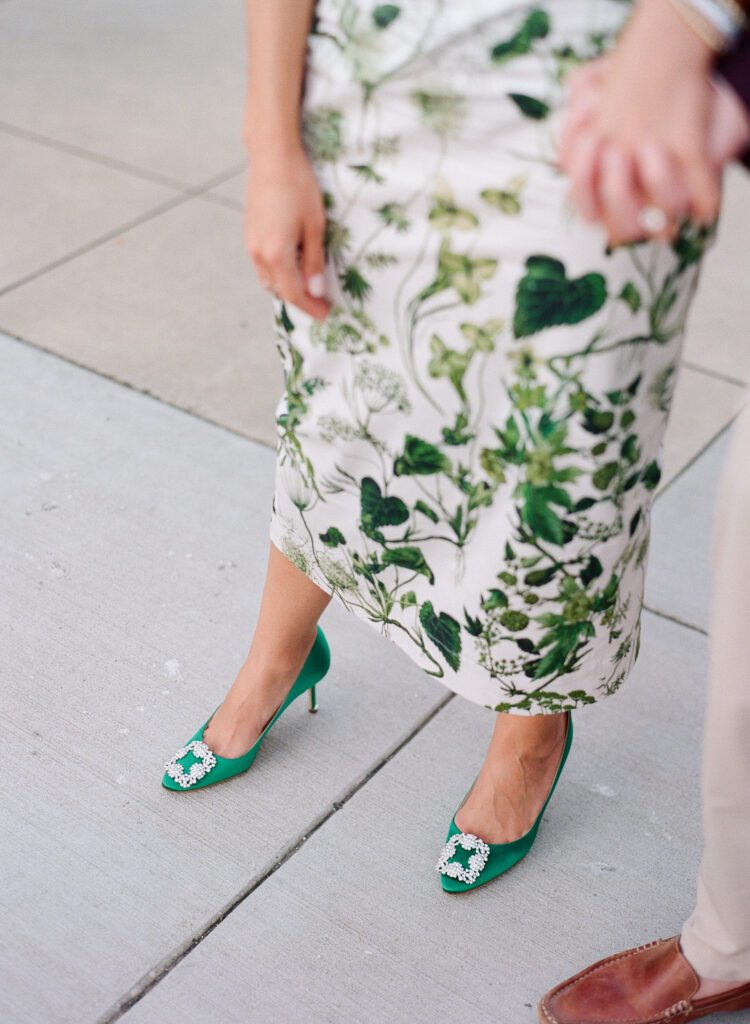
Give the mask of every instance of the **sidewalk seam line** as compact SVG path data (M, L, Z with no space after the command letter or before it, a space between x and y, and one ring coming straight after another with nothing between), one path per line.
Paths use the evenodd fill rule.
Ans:
M192 194L195 189L202 186L192 186L187 183L137 165L77 145L26 129L5 121L0 121L0 130L6 134L56 150L78 158L110 168L140 179L164 186L186 194ZM231 177L242 169L241 167L232 171Z
M46 348L40 344L15 333L0 323L0 340L3 335L18 343L44 355L92 375L100 379L133 392L172 410L223 431L248 442L259 445L274 452L276 446L269 442L242 432L194 410L170 401L145 388L98 370L71 357Z
M236 211L241 213L245 212L242 204L226 196L209 191L201 194L200 198Z
M250 435L211 418L206 415L167 399L141 386L108 373L56 351L47 348L43 345L15 332L0 322L0 331L15 341L60 361L92 374L99 378L132 391L169 408L183 413L231 434L273 450L274 446L261 438ZM738 412L706 442L702 448L660 489L654 499L655 504L672 486L706 451L724 432L730 428L739 414ZM231 204L231 200L224 202L222 197L204 195L200 197L207 199L218 200L222 206Z
M206 192L217 185L222 183L239 171L235 168L232 172L224 172L221 176L212 178L202 186L188 192L180 192L140 215L127 221L61 257L0 288L0 299L6 295L76 259L90 252L137 227L156 219L163 214L196 198L204 198Z
M154 988L242 903L268 879L289 861L304 844L359 792L363 789L372 778L413 740L447 705L456 695L450 691L441 701L419 720L413 729L378 761L339 798L334 800L329 809L317 817L303 832L277 859L271 866L254 881L239 891L229 903L204 925L198 933L192 935L154 967L148 971L98 1020L97 1024L112 1024L119 1020Z
M661 611L654 607L644 602L641 608L651 614L668 621L706 637L708 636L708 630L702 627L686 621L677 616L664 611Z
M683 359L682 364L687 368L713 378L739 387L748 391L748 383L718 370L707 367L688 359Z
M729 430L740 413L739 410L714 434L710 437L696 453L690 458L658 493L654 499L654 504L662 499L663 496L672 488L675 483L681 479L708 450L716 442Z

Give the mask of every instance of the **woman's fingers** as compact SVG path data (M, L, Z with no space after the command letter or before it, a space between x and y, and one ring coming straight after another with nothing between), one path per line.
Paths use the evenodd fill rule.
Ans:
M583 65L570 73L566 81L568 89L568 102L567 111L561 132L557 149L558 163L562 170L570 173L570 165L582 133L588 129L600 105L602 81L606 65L603 58L598 58Z
M584 219L591 221L601 220L606 224L611 244L618 244L649 236L667 239L674 237L680 219L690 212L690 198L677 162L665 149L652 142L642 143L631 156L615 143L604 144L594 130L586 130L579 133L569 152L566 168L571 182L570 199ZM650 209L654 214L654 226L650 227L643 214ZM656 219L659 210L664 216L661 224Z
M328 311L328 305L324 300L310 296L307 292L300 267L297 258L296 248L289 247L281 253L275 254L268 262L271 278L271 286L278 297L310 314L317 319L324 319Z
M271 277L271 286L277 297L287 302L306 310L306 305L311 299L306 293L297 261L296 247L288 246L282 252L274 253L269 262L269 266Z
M648 140L637 146L634 154L638 177L647 206L663 213L664 217L663 227L648 231L648 224L643 224L643 217L640 218L643 233L664 239L673 238L678 228L680 220L690 212L690 197L677 162L665 148L654 141Z
M606 228L610 244L615 245L636 240L643 237L644 233L639 214L646 204L644 194L640 190L634 162L631 155L615 144L609 143L602 148L600 160L599 187L599 199L602 211L602 218Z
M557 147L557 164L565 173L570 173L572 161L582 135L589 131L596 113L599 100L599 93L593 90L581 94L569 107L560 135Z
M252 263L259 282L263 288L271 290L272 286L272 270L269 264L269 258L272 254L269 248L269 232L261 212L256 209L252 195L247 196L245 214L245 247Z
M301 152L280 163L256 164L248 176L245 217L246 246L261 284L281 300L297 307L318 320L325 319L330 311L330 304L325 297L324 264L324 236L326 221L322 195L306 154Z
M330 304L325 295L325 278L324 273L325 265L324 241L326 222L322 211L308 217L304 223L301 247L301 269L307 292L309 296L319 301L321 309L325 310L324 316L330 309Z
M571 103L575 101L579 93L601 85L611 58L608 54L589 60L570 71L565 81Z
M718 208L718 196L713 200L709 196L704 207L700 206L678 161L663 147L652 141L643 141L632 154L614 142L604 143L595 130L588 128L580 131L569 147L565 168L571 180L570 199L584 219L591 221L601 220L607 229L610 244L622 244L647 237L674 238L681 219L692 212L710 218L712 200ZM698 187L705 190L713 181L703 179ZM648 212L653 214L652 223L647 220ZM706 209L707 214L697 213Z
M702 152L688 154L682 161L681 169L689 196L691 215L700 223L706 225L712 223L718 216L721 194L719 171L710 162L706 154Z
M322 233L315 227L304 233L301 245L302 257L298 262L299 245L291 234L284 240L272 237L273 228L270 226L257 236L253 232L248 240L248 250L260 284L281 299L299 307L317 319L324 319L330 310L330 304L324 297ZM317 296L312 293L317 287L322 293Z
M600 219L602 214L598 191L598 181L602 144L598 135L592 131L581 131L574 144L570 148L566 167L570 180L569 198L584 220L593 221Z
M271 273L266 263L263 251L260 245L252 236L248 236L246 246L249 255L257 276L259 282L263 288L270 289L271 285Z

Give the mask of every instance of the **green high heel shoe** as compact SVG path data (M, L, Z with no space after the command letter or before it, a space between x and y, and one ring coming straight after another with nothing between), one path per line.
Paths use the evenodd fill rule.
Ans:
M243 773L251 767L262 743L271 728L286 708L300 695L307 692L309 696L309 711L317 712L316 686L325 675L330 665L330 649L322 629L318 626L315 640L299 673L287 696L270 720L252 747L244 754L235 758L222 757L212 752L203 739L204 733L211 719L207 720L184 747L180 748L166 764L162 784L165 788L176 791L205 787Z
M464 892L487 883L505 872L523 858L532 847L543 815L558 781L569 752L573 735L572 713L568 711L566 736L559 764L549 792L536 819L528 831L517 839L507 843L491 844L485 842L474 834L462 832L456 824L455 817L472 789L468 791L450 823L447 839L435 868L441 875L441 881L444 891L452 893Z

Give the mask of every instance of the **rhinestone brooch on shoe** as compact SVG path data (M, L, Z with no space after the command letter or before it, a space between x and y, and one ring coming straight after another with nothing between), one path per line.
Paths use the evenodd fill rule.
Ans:
M167 774L183 788L187 788L203 778L217 763L215 755L203 741L193 740L185 746L179 749L175 754L164 766ZM191 752L199 759L192 764L186 773L178 761Z
M436 871L467 884L474 884L487 863L490 852L490 846L475 835L469 833L457 832L446 842L436 865ZM463 849L476 851L469 857L467 868L453 858L459 846Z

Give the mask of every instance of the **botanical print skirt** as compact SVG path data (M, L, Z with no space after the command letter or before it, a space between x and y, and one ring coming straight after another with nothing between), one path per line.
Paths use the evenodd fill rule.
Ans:
M509 0L416 0L376 5L367 0L320 0L310 41L303 104L304 139L324 194L328 218L326 277L333 308L325 323L275 299L273 315L286 386L277 408L278 453L270 532L272 542L319 586L406 651L423 669L466 698L498 711L533 714L576 708L617 691L637 656L652 499L660 477L659 456L675 380L685 318L709 234L687 224L676 243L648 243L607 250L602 230L579 221L566 203L567 183L553 162L566 72L609 46L629 9L621 0L561 0L533 5Z

